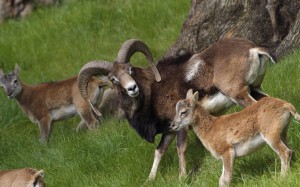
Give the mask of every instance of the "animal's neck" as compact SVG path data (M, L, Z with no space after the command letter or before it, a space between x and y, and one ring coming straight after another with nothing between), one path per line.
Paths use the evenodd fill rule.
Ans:
M208 133L211 129L212 127L213 119L214 117L207 111L202 107L198 105L194 110L194 117L195 121L193 125L193 127L194 131L198 134L199 133L200 135Z
M17 102L21 104L25 102L23 101L26 100L27 96L28 98L27 93L30 88L31 87L22 81L20 81L21 88L20 89L16 95L15 98L17 101Z

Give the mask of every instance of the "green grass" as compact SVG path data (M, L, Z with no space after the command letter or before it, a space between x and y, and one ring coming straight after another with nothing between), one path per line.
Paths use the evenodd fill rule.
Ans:
M175 41L179 35L182 24L188 14L190 1L179 2L172 0L161 1L157 0L146 1L142 0L70 0L64 2L61 6L50 8L40 8L24 20L12 20L0 25L0 68L6 72L13 69L17 62L21 69L21 77L26 83L35 84L41 82L66 78L75 75L86 62L96 59L114 61L121 44L126 40L132 38L139 38L148 44L156 60L160 58ZM37 125L33 124L21 111L14 100L7 99L2 90L0 96L0 170L24 167L44 168L47 186L79 186L142 186L147 178L151 168L155 148L161 136L156 136L156 144L150 144L141 139L125 121L119 121L112 119L104 119L100 128L94 132L84 132L76 133L74 129L80 121L78 117L55 123L52 139L48 145L41 145L38 140L39 132ZM290 133L289 142L296 155L289 174L284 180L279 177L280 161L271 149L267 147L249 156L236 161L235 166L232 186L299 186L300 162L298 156L300 152L300 124L292 120L290 127ZM217 186L222 167L221 162L216 160L205 150L192 131L189 134L189 144L187 152L187 169L189 176L183 181L178 181L178 159L174 142L169 148L161 163L156 180L144 185L149 186ZM300 75L298 71L300 67L300 51L296 50L292 55L287 56L276 65L269 65L263 86L265 92L293 103L300 112ZM147 65L142 55L134 55L133 64L140 66Z

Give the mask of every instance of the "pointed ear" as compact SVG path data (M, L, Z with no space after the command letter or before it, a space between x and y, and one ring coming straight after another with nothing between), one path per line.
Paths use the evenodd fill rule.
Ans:
M197 102L199 99L199 95L198 91L196 92L195 92L193 96L193 100Z
M191 97L191 103L190 103L192 108L194 108L196 104L198 101L199 97L199 93L197 92L195 92Z
M186 99L189 99L193 97L193 90L191 89L189 89L186 95Z
M17 63L15 66L15 68L13 72L15 75L19 75L19 67Z
M34 178L44 177L44 171L43 170L39 170L41 171L37 171L34 175Z

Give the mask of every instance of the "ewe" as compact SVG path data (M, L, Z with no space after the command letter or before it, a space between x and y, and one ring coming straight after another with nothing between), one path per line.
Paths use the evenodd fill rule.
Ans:
M88 129L92 129L96 128L98 121L93 115L89 104L81 97L77 83L77 76L64 80L54 82L44 83L33 86L25 84L19 77L19 68L16 64L15 70L5 75L1 69L0 72L0 85L3 87L6 94L10 99L15 99L21 108L28 116L33 123L38 123L40 130L40 141L44 142L50 138L52 127L52 122L55 121L64 119L79 114L81 118L81 121L75 130L78 130L87 124ZM109 86L112 84L108 81L102 80L93 77L89 82L87 87L90 100L99 107L103 93L104 86Z

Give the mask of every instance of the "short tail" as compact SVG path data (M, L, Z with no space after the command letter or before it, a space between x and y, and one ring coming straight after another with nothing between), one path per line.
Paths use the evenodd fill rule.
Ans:
M275 56L271 55L265 48L258 47L260 48L256 48L259 49L257 51L260 55L264 55L268 57L274 65L275 63L276 65L276 60Z
M297 113L293 114L295 119L299 122L300 122L300 115L296 112Z
M295 108L292 104L288 103L284 105L287 109L288 107L288 109L290 112L294 117L294 119L298 121L299 123L300 121L300 114L298 114Z

